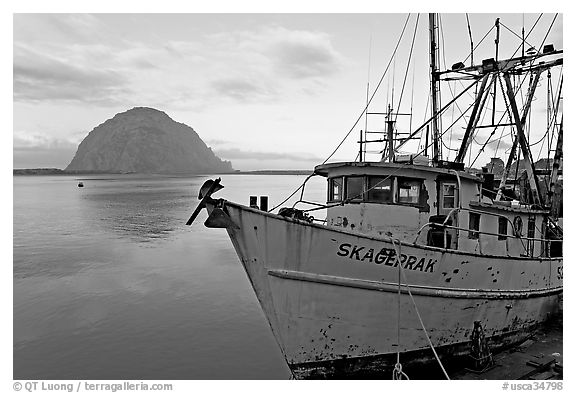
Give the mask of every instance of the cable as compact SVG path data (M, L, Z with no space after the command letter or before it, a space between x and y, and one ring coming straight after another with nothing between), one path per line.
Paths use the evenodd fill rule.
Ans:
M500 22L501 27L502 26L514 35L521 40L522 40L522 37L520 36L512 30L505 25L504 23ZM529 44L527 45L534 46L525 40L524 41Z
M418 27L419 19L420 14L417 14L417 19L415 25L414 32L411 44L406 71L403 82L397 109L396 114L395 121L397 120L400 109L406 82L411 62L412 55L414 47L415 40Z
M380 86L391 64L395 57L396 53L401 41L403 36L411 14L408 15L404 24L402 31L389 62L373 93L370 98L367 104L364 108L359 116L345 136L330 155L321 163L324 164L332 157L345 141L354 129L362 117L369 106Z

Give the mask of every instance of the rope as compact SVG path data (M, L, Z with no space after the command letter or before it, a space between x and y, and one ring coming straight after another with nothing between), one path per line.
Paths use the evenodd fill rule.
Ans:
M392 380L400 380L404 379L401 377L405 377L403 378L407 380L411 379L402 371L402 365L398 362L397 362L394 367Z
M403 269L399 269L400 271L409 295L414 307L421 326L424 332L430 347L432 350L436 359L442 370L447 380L451 380L443 365L436 351L422 320L420 313L410 289ZM391 240L392 243L395 248L397 255L399 268L401 264L400 257L400 247L401 245L400 240L395 238L389 233L388 236ZM398 244L398 248L396 245L395 240ZM401 365L400 367L400 373L401 371Z
M306 182L312 177L316 175L316 174L312 173L314 174L309 175L301 185L292 193L284 200L280 203L273 207L272 209L268 210L268 212L272 212L273 211L279 207L287 201L293 196L301 189L305 186Z
M407 25L411 14L408 14L401 33L392 55L384 72L371 96L366 105L353 125L341 141L334 150L321 164L324 164L332 157L345 141L354 129L368 108L380 86L384 78L387 73L392 62L395 58L396 53L404 34Z
M404 379L401 377L405 377L405 379L409 380L409 378L402 370L402 366L400 362L400 328L401 306L401 266L399 262L398 267L398 279L397 302L397 359L394 368L392 376L392 380L399 380ZM400 255L400 253L397 254Z
M408 14L401 33L395 48L388 64L376 87L366 105L350 129L345 136L334 150L321 164L325 164L336 152L341 146L351 133L362 118L362 117L367 110L374 97L380 86L395 56L403 36L411 14ZM292 193L283 201L268 211L268 212L272 212L288 200L297 193L314 174L312 174Z
M411 62L414 46L419 20L420 14L417 14L417 18L415 24L414 32L411 44L411 46L409 54L408 61L404 78L400 95L398 103L398 108L397 106L395 121L397 120L400 109L401 104L405 87Z
M495 25L493 25L490 30L488 30L482 39L476 44L471 52L462 62L465 63L472 55L473 57L473 53L484 40L488 35L495 27Z
M522 41L522 37L520 36L512 30L502 22L500 22L500 25L506 29L511 33ZM533 46L528 42L525 40L524 40L528 45Z

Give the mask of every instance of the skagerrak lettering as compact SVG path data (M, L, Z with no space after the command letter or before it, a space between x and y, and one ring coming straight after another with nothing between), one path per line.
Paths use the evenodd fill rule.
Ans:
M397 267L399 263L405 269L429 273L433 273L437 260L429 258L415 256L402 253L399 258L396 258L396 251L392 248L383 248L377 251L376 249L363 247L346 243L340 243L337 253L338 256L347 258L361 262L369 263L382 264L392 267Z

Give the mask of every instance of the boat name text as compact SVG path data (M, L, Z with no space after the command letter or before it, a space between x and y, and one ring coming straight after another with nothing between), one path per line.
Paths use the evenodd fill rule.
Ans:
M427 259L424 257L419 258L413 255L409 255L402 253L399 258L396 258L396 251L392 248L383 248L377 252L372 248L361 247L347 243L342 243L339 247L337 254L339 256L357 260L363 262L365 261L377 264L383 264L388 266L397 267L399 262L404 269L415 270L423 272L433 273L435 264L438 262L434 259Z

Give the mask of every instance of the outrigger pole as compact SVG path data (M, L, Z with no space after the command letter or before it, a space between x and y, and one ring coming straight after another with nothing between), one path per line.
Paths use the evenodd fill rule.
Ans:
M491 89L486 89L487 82L489 78L490 74L486 74L483 78L479 91L478 90L476 101L465 132L462 143L456 158L455 161L459 163L463 162L468 148L471 140L471 136L475 129L480 118L480 114L485 103L489 95L489 90ZM496 78L494 75L492 81L495 82Z
M518 140L524 157L528 162L526 168L531 190L533 203L541 206L543 200L538 185L538 181L532 156L528 142L524 133L524 126L523 122L530 106L530 105L534 91L527 99L523 119L520 118L509 73L505 72L503 76L506 83L506 91L510 103L510 107L517 130L516 140ZM538 69L535 71L532 88L530 89L535 90L537 84L543 69ZM505 182L504 176L501 180Z
M563 154L563 117L562 117L559 130L555 154L554 157L552 172L550 180L548 195L548 202L551 208L551 212L555 217L558 213L559 197L555 195L557 181L559 173L560 164Z
M523 136L523 131L529 111L530 107L529 103L531 103L540 77L541 71L537 71L529 88L525 106L520 120L516 121L517 133L512 145L510 154L503 172L498 191L495 200L501 200L506 183L515 155L518 146L520 130L522 130L522 134ZM517 114L517 110L516 103L513 92L508 94L511 108L513 104ZM508 74L504 75L508 85L510 83ZM529 166L533 169L533 164Z

